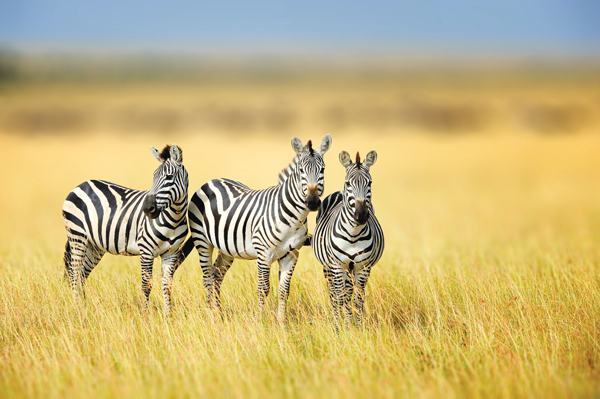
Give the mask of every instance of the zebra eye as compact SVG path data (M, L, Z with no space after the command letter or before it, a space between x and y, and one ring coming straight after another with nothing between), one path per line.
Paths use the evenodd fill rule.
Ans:
M349 182L345 182L346 187L350 188L348 187L350 187L350 183Z
M172 180L174 176L173 174L167 174L166 177L167 180Z

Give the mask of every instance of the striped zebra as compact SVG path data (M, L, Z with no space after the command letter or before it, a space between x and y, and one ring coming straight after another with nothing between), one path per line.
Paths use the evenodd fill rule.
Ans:
M334 193L324 199L317 216L317 222L312 239L312 245L315 255L323 266L337 329L340 323L340 310L342 306L345 308L347 328L352 320L352 310L350 303L355 287L356 293L354 300L357 312L356 319L358 325L362 324L362 317L365 289L372 266L378 262L384 249L384 238L382 229L375 215L371 200L371 184L370 167L376 162L377 156L375 151L368 152L364 162L360 162L360 154L356 154L356 163L353 163L350 156L346 151L342 151L339 157L341 164L346 168L345 189Z
M117 255L140 255L142 289L145 296L147 305L152 286L152 269L154 258L160 256L162 263L162 286L166 315L170 314L171 302L171 288L173 275L178 265L176 262L179 248L188 233L187 215L188 201L188 174L182 163L182 150L174 144L165 148L160 152L151 146L152 155L162 164L154 171L153 186L149 191L139 191L101 180L90 180L83 183L70 192L65 201L62 209L64 222L67 233L67 240L64 257L65 266L70 285L75 295L84 294L85 280L106 252Z
M260 311L264 310L265 300L270 291L269 277L271 263L278 261L279 267L278 308L277 319L280 324L285 322L286 305L292 276L297 260L299 250L307 239L308 233L306 221L309 212L318 210L324 187L324 167L323 156L331 144L331 137L327 134L318 149L313 149L310 140L305 147L298 138L292 138L292 146L297 155L289 166L280 173L278 185L262 190L253 190L238 182L226 179L215 179L205 184L191 197L189 213L191 237L182 250L181 259L185 258L193 246L198 250L203 274L203 282L207 292L207 300L211 308L220 309L220 288L226 273L236 258L257 260L258 274L258 298ZM219 251L216 260L212 263L212 249Z

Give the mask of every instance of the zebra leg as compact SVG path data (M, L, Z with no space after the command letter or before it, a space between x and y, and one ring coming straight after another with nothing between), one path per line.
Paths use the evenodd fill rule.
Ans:
M344 285L343 301L344 305L346 327L349 328L352 322L353 314L351 306L351 301L354 290L354 274L352 269L343 271Z
M195 247L193 237L189 237L185 242L179 249L177 253L177 257L176 260L174 267L175 272L181 264L187 257L194 247Z
M161 258L162 278L162 288L164 303L164 311L165 317L170 317L171 311L171 292L173 281L173 276L177 266L177 262L178 252L167 255Z
M104 255L105 251L94 246L88 245L86 253L85 261L83 265L82 272L82 283L84 287L88 277L91 272L100 261Z
M263 253L259 253L257 258L258 280L258 290L257 290L259 305L259 310L261 314L264 312L265 303L270 291L270 283L269 279L270 273L270 266L267 262Z
M214 287L215 279L214 267L212 263L212 257L213 247L207 243L202 243L205 245L196 245L199 255L200 265L202 270L203 278L203 284L206 290L207 294L207 303L212 310L216 308Z
M334 315L333 320L334 324L336 323L335 308L334 284L333 274L330 268L329 267L324 265L324 266L323 270L327 285L327 290L332 308L332 312ZM337 330L337 326L336 324L336 328Z
M83 280L82 275L83 262L84 264L88 245L87 237L83 236L69 236L68 241L68 246L70 250L69 254L65 253L65 262L69 261L69 266L66 265L69 279L69 283L75 297L79 297L80 294L85 297L82 280Z
M199 262L202 270L203 278L203 284L206 290L207 302L211 309L215 307L214 283L215 279L214 268L212 262L213 247L208 240L201 226L197 228L190 227L195 248L197 249L199 256Z
M214 275L213 292L216 307L221 310L220 291L221 285L224 279L225 275L231 266L235 258L222 254L220 251L214 263L213 268Z
M341 325L341 308L343 304L344 296L344 278L342 269L340 267L330 268L331 282L329 292L333 310L335 327L338 332Z
M364 303L365 295L365 288L368 281L370 275L371 267L367 266L362 269L355 275L356 285L356 295L354 299L355 305L356 310L357 308L356 322L359 327L362 326L363 307Z
M298 258L298 250L293 250L287 254L284 258L279 259L279 276L278 299L278 306L277 319L278 323L282 325L285 324L287 303L292 275Z
M144 251L142 251L140 255L141 265L141 283L142 291L144 295L145 299L145 305L146 311L148 308L149 297L152 289L152 280L153 266L154 258L152 254Z

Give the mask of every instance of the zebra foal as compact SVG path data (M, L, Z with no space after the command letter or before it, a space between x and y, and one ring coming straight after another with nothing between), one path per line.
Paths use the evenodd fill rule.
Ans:
M148 191L139 191L101 180L90 180L83 183L69 193L63 205L62 212L67 235L64 259L65 266L70 285L75 295L84 294L85 281L106 252L117 255L140 255L142 276L142 290L145 296L147 306L152 286L152 269L154 258L160 256L162 263L162 288L165 306L165 314L169 315L171 308L171 288L173 275L178 265L177 261L178 249L188 233L187 215L188 201L188 174L182 163L182 150L174 144L165 148L160 152L151 147L154 156L161 164L154 172L152 188Z
M270 291L269 277L271 263L279 261L279 277L277 321L283 324L285 320L286 307L292 275L298 258L298 253L308 236L306 221L309 212L318 210L324 187L324 155L331 145L331 137L327 134L318 149L313 149L310 140L305 147L298 138L292 138L292 147L297 154L290 165L279 174L279 185L262 190L253 190L238 182L226 179L215 179L204 184L191 198L189 212L191 237L183 247L179 261L183 260L194 246L198 251L203 274L203 283L207 291L207 301L212 308L220 308L220 288L226 273L236 258L256 260L258 272L258 292L259 310L264 310L265 300ZM218 255L213 265L212 260L213 249L217 249Z
M349 327L353 313L350 303L355 288L357 293L354 298L357 324L361 325L365 290L372 266L376 264L382 255L384 247L384 238L382 229L375 215L371 201L371 184L370 167L376 162L377 156L375 151L369 152L362 163L357 152L355 164L346 151L342 151L339 156L340 162L346 169L345 185L343 191L335 192L324 199L317 216L317 222L312 239L312 245L315 255L323 266L337 330L340 324L340 310L344 306L346 317L346 326Z

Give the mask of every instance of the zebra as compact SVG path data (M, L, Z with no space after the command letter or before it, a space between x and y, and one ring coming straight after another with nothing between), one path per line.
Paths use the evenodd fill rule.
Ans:
M371 183L370 168L378 159L375 151L369 152L362 163L358 152L356 156L356 163L352 162L351 157L346 151L342 151L339 156L340 163L346 168L345 186L343 190L334 193L325 198L318 212L316 225L311 242L315 255L323 267L334 315L334 319L337 330L340 322L340 308L344 305L346 316L346 324L348 328L353 316L350 304L354 289L356 286L355 307L357 311L356 320L359 327L362 323L362 318L365 289L372 267L379 261L384 249L384 237L382 229L375 215L371 200Z
M318 149L313 149L311 140L304 146L298 138L294 137L291 143L296 155L290 165L279 174L279 185L260 190L253 190L238 182L227 179L215 179L204 184L191 198L188 214L191 236L182 249L179 262L184 259L194 246L198 251L203 274L203 283L207 291L207 301L211 309L221 309L220 290L224 278L235 258L252 260L256 259L258 272L258 294L259 312L264 311L265 301L270 291L270 265L277 260L279 264L279 276L277 322L284 324L291 279L298 257L299 250L307 239L308 233L306 220L309 212L318 210L324 187L324 155L331 145L331 135L326 135ZM220 251L213 265L212 258L213 248Z
M106 252L117 255L140 255L142 290L145 296L146 309L152 286L152 269L154 258L160 256L162 264L162 287L166 315L170 315L171 305L171 290L173 275L178 265L177 260L178 250L188 233L187 213L188 205L188 174L182 163L182 151L176 144L165 146L161 152L151 147L152 154L161 164L154 172L152 188L148 191L140 191L128 188L104 180L89 180L81 184L69 193L63 205L62 212L67 235L64 257L66 273L75 296L84 295L85 281Z

